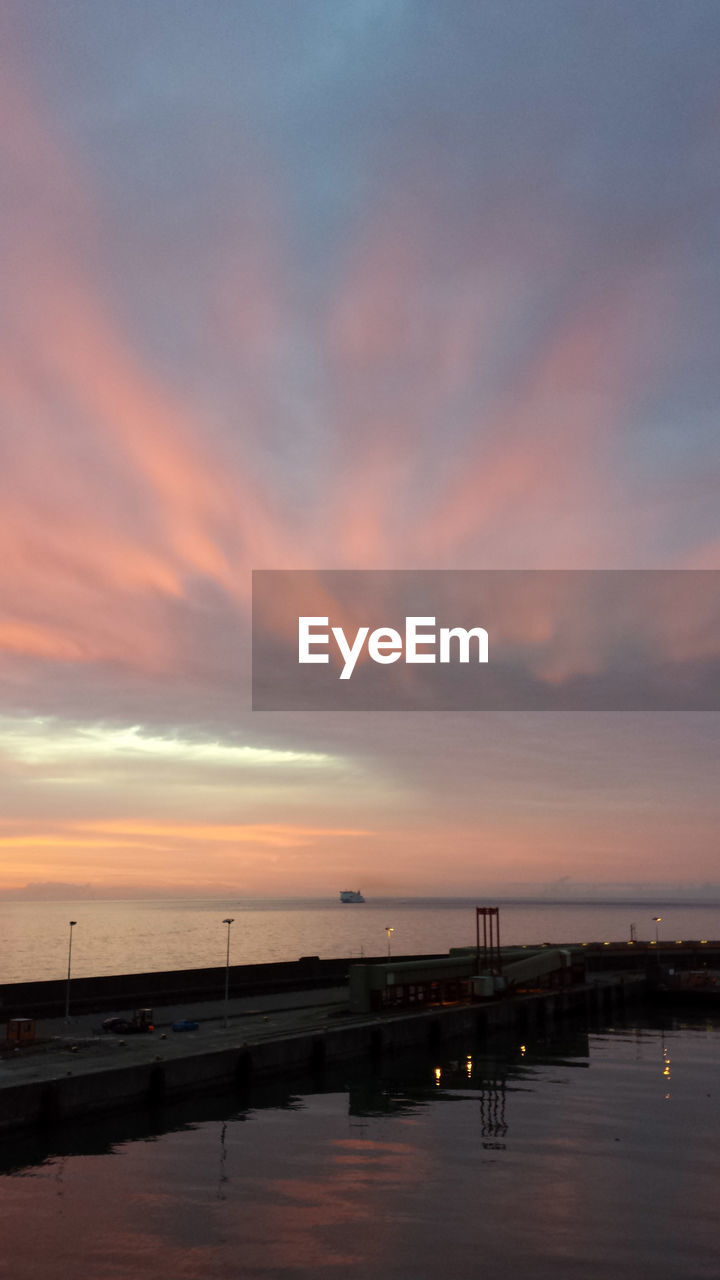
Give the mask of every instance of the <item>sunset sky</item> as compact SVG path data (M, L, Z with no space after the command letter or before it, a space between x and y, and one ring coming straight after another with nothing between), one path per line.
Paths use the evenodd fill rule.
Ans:
M27 893L323 895L357 885L368 895L603 892L606 885L720 894L718 713L250 712L250 570L262 568L720 569L720 83L720 7L715 0L322 0L101 0L6 0L0 18L2 132L0 434L0 892Z

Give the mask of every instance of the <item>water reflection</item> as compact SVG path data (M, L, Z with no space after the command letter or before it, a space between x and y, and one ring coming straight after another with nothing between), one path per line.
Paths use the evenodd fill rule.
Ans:
M221 1150L217 1192L217 1200L224 1200L227 1198L226 1185L229 1180L226 1169L227 1155L227 1147L226 1142L228 1125L227 1121L223 1121L220 1131L220 1146Z
M252 1113L266 1109L290 1111L303 1110L309 1097L319 1094L346 1094L348 1116L363 1119L417 1114L433 1100L456 1101L463 1095L479 1099L481 1115L503 1111L503 1119L482 1121L490 1128L508 1127L505 1118L505 1091L522 1088L534 1070L549 1065L588 1066L588 1034L580 1032L550 1041L541 1038L530 1045L518 1044L516 1036L494 1037L491 1051L476 1048L468 1053L464 1040L447 1047L440 1066L435 1057L416 1052L400 1052L387 1059L378 1071L365 1062L327 1069L320 1078L317 1073L297 1074L290 1084L280 1078L240 1092L229 1091L146 1107L109 1116L95 1117L56 1127L48 1135L40 1132L11 1136L0 1143L0 1174L11 1174L41 1164L48 1159L75 1155L96 1156L117 1154L129 1142L155 1142L165 1134L191 1132L212 1121L222 1122L226 1138L228 1123L245 1121Z
M55 1280L80 1270L98 1280L152 1280L160 1272L213 1280L230 1275L262 1280L323 1275L339 1280L411 1276L426 1280L449 1271L456 1280L474 1280L480 1270L491 1278L521 1273L542 1280L561 1274L587 1280L612 1267L616 1280L632 1280L640 1264L669 1280L707 1275L720 1247L713 1191L720 1178L720 1117L713 1087L720 1064L720 1034L708 1023L668 1022L664 1025L573 1033L554 1041L459 1042L431 1055L388 1055L376 1070L355 1062L324 1074L124 1116L4 1144L0 1227L16 1280ZM672 1071L673 1106L663 1105Z

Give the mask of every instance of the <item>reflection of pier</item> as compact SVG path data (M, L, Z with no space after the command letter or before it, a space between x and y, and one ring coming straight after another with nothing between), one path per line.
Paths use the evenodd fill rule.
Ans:
M486 1151L500 1151L507 1147L513 1093L533 1091L537 1069L558 1068L588 1069L591 1049L587 1032L575 1029L552 1039L552 1046L538 1039L519 1043L517 1033L511 1030L479 1045L477 1038L464 1036L430 1052L425 1048L391 1051L368 1072L368 1064L358 1063L350 1081L346 1081L349 1116L355 1118L354 1127L364 1131L374 1117L411 1115L437 1101L464 1103L472 1117L469 1126L479 1133L480 1145ZM331 1067L326 1078L330 1082L335 1073Z
M504 1143L498 1144L497 1140L506 1136L508 1128L505 1118L505 1078L503 1077L484 1087L480 1095L480 1108L481 1136L485 1139L493 1139L497 1141L491 1143L483 1142L483 1146L495 1149L499 1144L504 1148Z

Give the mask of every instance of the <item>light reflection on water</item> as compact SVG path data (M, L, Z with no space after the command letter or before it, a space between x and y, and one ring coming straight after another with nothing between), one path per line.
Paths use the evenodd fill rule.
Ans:
M293 960L303 955L355 957L386 954L387 928L391 924L393 955L448 951L450 947L475 943L474 900L378 900L344 907L339 901L285 902L226 898L215 901L101 901L0 903L0 935L4 939L3 982L64 977L67 969L68 920L78 921L73 933L73 974L80 977L224 965L226 934L222 918L233 915L232 960L237 964ZM656 909L647 905L546 903L515 904L501 906L501 941L510 944L520 943L628 940L633 923L639 940L654 938ZM679 904L662 909L661 939L720 939L720 906Z
M720 1175L720 1030L697 1022L690 1026L623 1028L592 1035L576 1032L549 1043L453 1044L434 1057L394 1055L375 1073L354 1063L319 1080L270 1085L247 1096L205 1099L56 1134L50 1152L38 1138L6 1144L0 1201L0 1232L16 1280L74 1274L119 1280L164 1274L186 1277L330 1277L497 1278L521 1274L536 1280L560 1276L591 1280L610 1270L616 1280L630 1280L641 1269L670 1280L717 1276L720 1241L715 1198Z

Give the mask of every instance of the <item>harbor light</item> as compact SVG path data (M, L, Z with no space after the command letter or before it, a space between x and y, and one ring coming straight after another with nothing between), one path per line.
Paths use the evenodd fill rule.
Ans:
M658 927L663 918L659 916L651 918L656 926L655 934L656 934L655 940L656 944L659 942L659 936Z
M65 1016L65 1021L68 1022L70 1015L70 991L71 969L72 937L72 931L77 922L73 920L69 922L69 934L68 959L66 989Z
M226 918L222 921L227 927L226 969L225 976L224 1011L224 1026L227 1030L228 1024L229 986L230 960L230 928L235 918Z
M391 955L391 936L394 931L394 927L390 926L386 926L385 930L387 938L387 954L389 958Z

